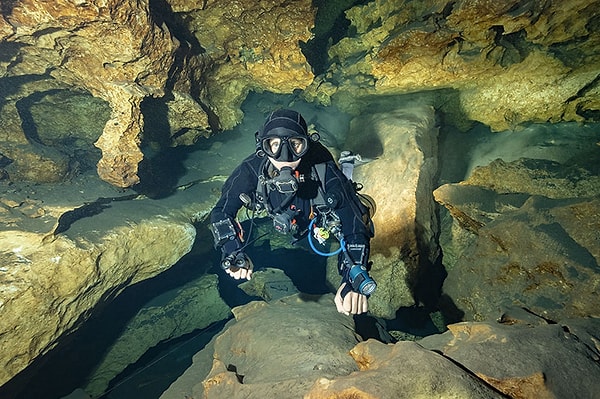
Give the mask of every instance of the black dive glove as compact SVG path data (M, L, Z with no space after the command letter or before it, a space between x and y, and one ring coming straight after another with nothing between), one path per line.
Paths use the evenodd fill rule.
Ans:
M243 247L238 232L240 227L236 228L230 218L211 223L210 228L213 235L215 247L221 249L222 255L221 266L223 269L236 268L251 268L251 263L249 259L241 250Z
M368 270L370 269L368 260L368 247L364 244L347 244L347 249L340 254L339 271L342 277L342 283L347 283L341 293L341 297L344 298L346 294L352 291L359 293L368 297L375 291L377 284L369 275Z

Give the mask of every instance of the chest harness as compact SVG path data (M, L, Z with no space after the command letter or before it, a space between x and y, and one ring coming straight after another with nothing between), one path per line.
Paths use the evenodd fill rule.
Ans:
M303 233L298 231L295 218L300 212L292 203L301 184L307 181L305 175L288 167L284 167L278 170L265 158L259 168L257 187L252 198L246 194L241 194L240 197L245 207L254 212L264 212L273 219L274 227L278 232L286 234L291 233L296 236ZM321 212L326 204L325 196L318 169L322 169L322 174L324 178L326 164L317 164L311 168L310 180L320 183L316 198L310 200L311 207L308 219L315 219L315 209ZM272 206L269 195L273 192L277 192L281 200L278 206Z
M315 164L311 169L310 179L319 183L316 197L310 200L311 206L309 217L310 221L308 228L304 231L299 232L295 218L299 212L291 203L295 196L300 184L306 182L306 176L286 166L278 171L266 158L260 165L257 187L253 200L246 194L242 194L240 198L246 207L253 212L260 212L265 211L273 220L274 227L278 232L286 234L290 233L297 237L294 243L307 236L310 247L316 253L322 256L331 256L341 254L345 266L348 280L355 290L368 296L376 289L376 283L368 274L366 267L358 259L354 259L348 250L342 230L342 223L335 209L341 206L347 196L342 193L326 193L324 187L326 168L326 163ZM370 217L374 204L371 198L357 193L361 204L356 204L352 201L351 205L354 212L359 212L363 221L373 235L373 225ZM323 246L332 235L339 241L340 246L337 250L328 253L320 250L314 241ZM269 195L273 190L284 196L281 202L277 207L273 207L269 200ZM353 190L357 191L363 187L349 180ZM350 168L350 179L352 172Z

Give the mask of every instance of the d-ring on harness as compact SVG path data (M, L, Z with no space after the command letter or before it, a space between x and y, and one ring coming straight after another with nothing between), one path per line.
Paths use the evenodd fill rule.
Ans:
M316 225L318 217L313 218L309 225L308 241L310 246L314 252L322 256L331 256L336 255L343 251L343 253L347 260L348 264L352 265L348 273L348 280L352 288L359 293L368 296L374 292L377 286L376 282L370 277L366 268L362 264L354 262L347 249L345 239L341 229L341 224L339 218L331 209L329 212L321 213L323 219L320 227ZM321 237L322 243L324 243L328 237L329 233L333 234L338 240L340 244L340 248L335 251L329 253L323 252L317 249L313 240L313 236L312 231L316 237ZM344 292L341 297L348 293Z

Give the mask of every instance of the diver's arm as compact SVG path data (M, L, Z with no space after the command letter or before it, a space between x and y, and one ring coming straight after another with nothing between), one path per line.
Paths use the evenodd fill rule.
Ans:
M251 262L241 250L243 246L242 238L243 232L240 224L236 221L236 216L243 203L239 196L243 193L249 194L256 190L256 174L252 167L248 158L235 169L223 185L221 196L210 215L210 229L213 235L215 248L220 249L222 253L221 267L234 279L250 279L252 273Z
M360 314L368 311L368 298L377 285L370 277L368 273L370 266L369 257L371 232L370 227L364 223L362 216L362 207L351 184L334 164L328 167L326 177L325 192L341 192L340 205L334 212L340 217L344 239L345 250L340 253L338 260L338 270L343 279L335 297L335 303L338 311L345 314Z
M250 182L250 174L247 164L243 163L238 166L226 180L221 190L221 196L212 211L210 219L211 223L228 218L235 219L239 210L244 205L239 194L251 192L256 189L256 182L252 188Z

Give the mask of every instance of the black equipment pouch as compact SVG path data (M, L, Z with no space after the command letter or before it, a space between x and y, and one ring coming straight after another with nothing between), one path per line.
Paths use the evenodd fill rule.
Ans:
M281 213L277 214L273 216L273 225L276 231L285 234L291 233L294 234L297 232L297 226L296 222L295 217L297 213L295 209L288 209Z

